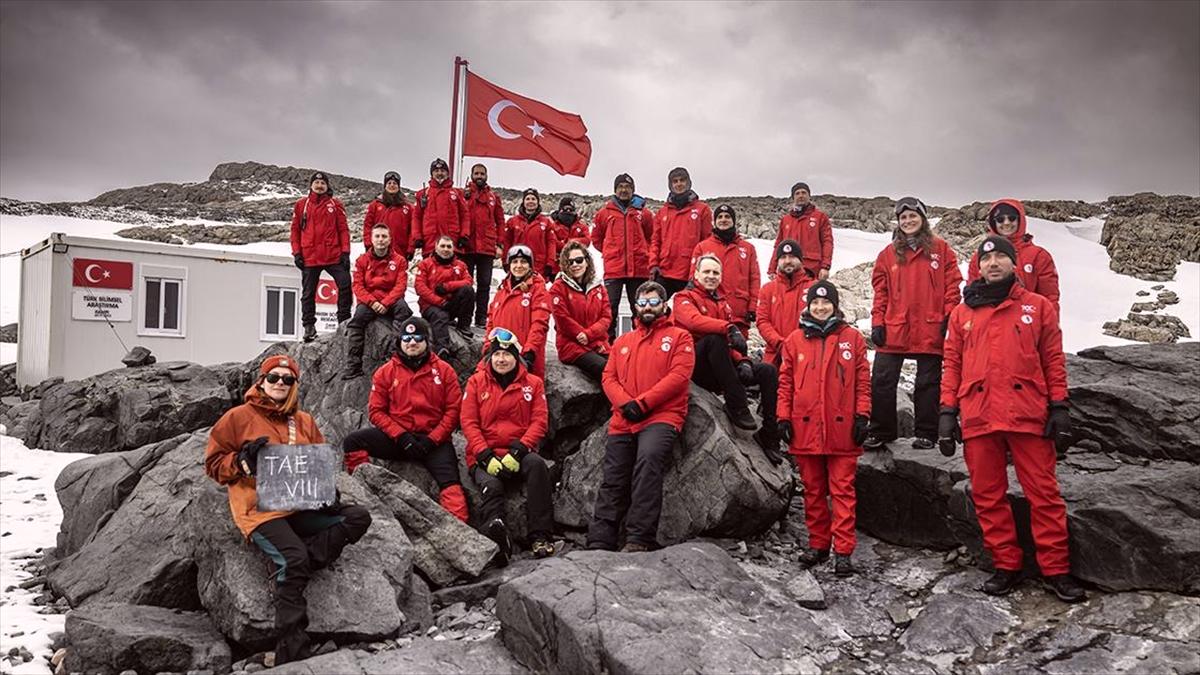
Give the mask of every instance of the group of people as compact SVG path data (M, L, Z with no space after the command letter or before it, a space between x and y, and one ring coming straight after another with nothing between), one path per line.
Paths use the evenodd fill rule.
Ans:
M652 214L628 173L615 177L612 194L586 227L569 198L545 217L537 190L528 189L509 219L487 181L487 167L476 165L464 190L452 186L445 161L435 160L428 185L406 201L396 172L389 172L363 223L364 252L349 273L349 238L343 206L331 196L328 176L318 172L294 210L291 245L303 278L305 340L312 338L315 281L324 270L339 284L339 319L348 321L346 379L362 377L363 331L375 319L390 321L397 336L394 354L372 374L367 428L350 433L342 441L347 472L374 458L420 462L437 482L441 507L466 523L470 514L451 433L463 430L466 474L479 494L474 521L498 546L501 565L513 554L504 512L504 491L524 486L530 549L536 557L554 555L551 477L543 454L549 423L544 381L548 338L554 322L557 359L599 382L612 407L601 480L587 535L587 548L633 552L655 548L667 460L686 420L691 382L718 395L733 426L750 434L771 463L792 459L802 481L809 541L799 560L807 568L832 558L836 576L854 575L856 473L858 456L888 447L897 437L896 391L903 361L916 360L914 449L954 454L962 442L979 522L996 570L982 588L991 595L1007 594L1021 581L1022 553L1006 493L1009 455L1030 505L1037 560L1047 587L1065 602L1081 601L1086 594L1069 574L1066 511L1055 477L1055 462L1071 440L1055 266L1049 253L1032 243L1021 202L998 200L988 214L989 233L971 259L965 290L954 250L933 233L925 204L910 196L895 202L897 228L874 265L870 341L876 352L872 368L865 336L845 320L830 273L834 244L830 218L813 204L807 183L794 184L763 283L755 247L738 232L736 211L726 203L712 209L694 193L687 169L670 171L666 203ZM258 512L254 494L257 452L268 443L321 443L321 432L296 403L301 374L294 358L267 358L243 405L230 410L214 427L206 454L207 473L228 488L235 524L275 562L282 658L299 653L306 623L302 590L310 572L331 562L371 524L360 507L336 505L320 512ZM452 366L450 329L474 340L472 325L485 327L481 360L462 388ZM618 336L614 320L624 290L634 325ZM419 316L404 301L409 266L421 254L413 272ZM492 295L494 257L502 257L504 278ZM761 356L748 349L751 326L765 342ZM603 259L603 279L598 278L592 247Z

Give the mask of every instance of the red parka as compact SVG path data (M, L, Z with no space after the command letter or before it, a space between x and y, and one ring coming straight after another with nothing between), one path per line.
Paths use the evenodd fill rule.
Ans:
M907 354L941 354L944 340L943 323L961 299L960 284L962 280L954 250L943 240L934 236L929 251L908 249L905 263L901 264L896 255L894 244L890 244L877 256L872 273L874 296L871 327L886 326L886 344L878 348L879 352Z
M571 363L587 352L608 353L610 348L607 331L612 322L612 314L608 296L603 284L593 280L592 285L585 290L572 280L561 273L551 286L549 292L556 330L556 343L559 359L562 363ZM588 342L583 346L575 339L580 332L587 334Z
M612 198L594 215L591 239L602 255L605 279L630 278L649 278L649 247L653 231L653 214L643 206L644 202L640 197L635 197L628 208L622 209Z
M392 251L386 256L378 257L370 246L367 251L358 257L355 263L352 286L355 297L362 305L377 301L389 308L398 301L403 301L407 285L407 265L404 257Z
M789 277L778 273L760 290L756 322L758 329L765 342L763 362L777 365L777 359L788 336L799 327L801 316L807 306L806 294L809 287L816 280L801 267Z
M418 295L418 308L422 313L430 306L442 307L448 301L449 295L459 288L471 285L473 281L465 262L455 257L445 262L434 253L421 260L414 273L414 289ZM436 293L437 284L443 284L449 293L444 296Z
M472 249L473 253L495 257L501 234L505 226L504 212L500 197L487 185L480 189L471 182L464 191L469 213Z
M506 456L511 442L518 439L531 451L536 452L548 429L548 407L542 378L528 372L518 358L518 373L512 383L503 389L488 366L477 371L467 380L462 406L461 417L463 433L466 440L465 459L467 467L473 467L480 452L490 447L498 458Z
M541 275L545 266L557 267L555 259L557 242L552 221L547 216L539 213L531 222L519 212L510 217L506 223L503 235L503 248L505 252L514 245L525 245L531 249L533 256L533 269Z
M945 350L940 399L942 406L959 408L963 439L967 439L1001 431L1042 435L1048 416L1048 406L1051 401L1066 401L1068 397L1067 375L1057 308L1051 301L1014 283L1008 297L997 305L972 308L964 303L957 306L951 315Z
M665 423L681 431L687 414L690 380L695 362L694 343L690 333L673 322L669 316L658 319L648 327L637 320L633 329L619 336L614 343L610 357L602 374L602 387L613 408L609 426L609 434L636 434L652 424ZM640 422L630 422L619 412L630 400L637 400L648 416Z
M407 259L412 257L413 252L410 236L410 227L412 219L412 206L407 203L392 205L385 205L380 197L369 203L364 219L363 230L363 244L369 251L372 247L371 233L375 224L382 222L387 224L391 238L391 249L397 254Z
M471 226L465 198L460 190L454 187L449 178L439 183L431 179L427 186L416 192L412 218L413 225L411 237L415 240L419 237L423 239L424 249L431 255L438 238L443 235L448 235L457 242L460 236L471 236Z
M373 376L368 405L369 419L373 425L394 439L406 432L427 434L437 445L447 441L458 426L461 402L461 391L456 373L447 362L431 353L426 363L414 371L403 364L398 355L394 355L376 370Z
M341 202L327 193L319 195L311 193L295 203L291 225L291 248L293 256L302 254L306 267L321 267L338 263L341 255L350 253L350 239L345 211Z
M1018 229L1009 238L1017 252L1016 276L1027 290L1037 293L1048 299L1058 307L1060 299L1059 279L1053 258L1047 250L1033 243L1033 237L1026 232L1026 213L1021 201L1013 199L1002 199L992 205L992 209L1001 204L1007 204L1018 211ZM972 256L968 268L967 283L973 282L980 277L978 250ZM1000 236L993 225L989 225L990 232Z
M551 218L554 229L555 239L555 252L551 262L551 266L555 273L562 271L559 264L560 255L562 250L569 241L576 240L582 242L585 247L590 246L591 242L586 222L578 218L573 224L569 226Z
M696 245L711 234L713 225L713 214L706 202L696 199L681 209L668 202L658 210L654 220L649 257L649 267L658 267L663 277L678 280L690 278L691 257Z
M695 341L709 335L727 336L728 327L736 324L729 304L719 290L715 293L711 293L690 282L685 288L674 295L671 301L673 306L672 315L677 325L690 331ZM729 353L735 363L746 359L746 356L730 348Z
M793 239L799 243L803 255L802 262L803 267L814 275L822 269L831 269L834 242L831 222L827 215L810 202L798 217L791 210L781 217L778 233L772 250L777 252L780 243L785 239ZM774 275L776 270L777 254L773 252L768 268L769 274Z
M785 341L782 349L777 412L778 419L791 421L794 434L789 450L792 454L857 455L862 454L862 448L853 442L853 424L855 415L870 416L870 366L867 358L865 341L857 329L844 322L825 337L807 337L803 329L793 331Z
M693 275L696 263L701 256L708 254L715 255L722 263L722 280L718 290L726 297L733 314L734 321L745 333L749 328L749 324L746 320L746 313L757 310L760 291L760 271L754 246L739 234L728 245L714 234L698 243L693 251L689 276Z
M498 287L489 306L484 340L486 349L486 336L497 326L505 328L518 337L523 352L532 350L537 356L532 372L540 377L545 371L545 351L550 315L550 298L546 288L544 278L534 272L514 289L511 276L506 277Z

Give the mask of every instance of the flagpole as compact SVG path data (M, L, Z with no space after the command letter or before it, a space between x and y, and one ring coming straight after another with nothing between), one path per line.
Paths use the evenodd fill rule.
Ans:
M456 56L454 66L454 77L452 99L452 114L450 132L450 146L447 161L450 172L450 178L452 185L454 178L454 169L456 165L456 150L460 103L460 81L462 69L468 62L460 57Z

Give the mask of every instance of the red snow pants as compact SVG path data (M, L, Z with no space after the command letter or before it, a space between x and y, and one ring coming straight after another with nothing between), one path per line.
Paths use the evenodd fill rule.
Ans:
M830 548L832 538L835 554L850 555L856 547L856 504L855 481L858 456L843 455L794 454L794 458L804 487L804 502L806 525L809 532L809 546L815 549L826 550ZM832 519L830 511L830 501L832 501Z

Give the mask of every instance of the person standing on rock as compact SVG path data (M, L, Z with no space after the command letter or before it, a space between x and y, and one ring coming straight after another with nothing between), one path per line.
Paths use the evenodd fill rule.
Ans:
M711 236L696 244L692 254L692 273L696 261L705 254L713 255L722 262L720 293L725 296L732 310L734 322L745 337L749 337L749 327L755 323L760 287L760 271L754 246L741 236L736 230L736 213L732 206L721 203L714 212L714 224Z
M475 300L471 276L466 264L457 258L453 240L448 234L437 238L433 255L422 259L414 274L414 287L418 295L418 307L422 315L430 324L434 351L442 359L449 359L450 351L449 327L453 322L457 331L466 339L472 339L471 318Z
M464 195L452 185L447 163L439 157L430 164L430 182L416 193L412 220L413 240L411 248L422 250L423 257L428 257L429 251L425 247L433 248L440 236L449 236L460 253L467 253L471 242L471 224Z
M636 295L637 323L634 328L618 337L602 376L603 389L612 406L602 470L602 477L587 535L588 549L616 550L622 525L626 533L622 552L646 551L658 547L657 532L661 512L663 479L674 442L682 432L688 408L690 378L695 364L694 346L691 333L670 321L666 290L659 283L647 281L639 287Z
M351 308L350 239L345 211L341 202L332 196L332 189L327 175L319 171L310 176L310 193L296 202L293 211L290 240L295 265L302 273L301 311L304 342L310 342L316 338L315 296L321 273L326 272L333 278L337 286L337 318L339 323L349 319Z
M1016 277L1026 289L1048 298L1058 309L1060 300L1059 279L1053 258L1047 250L1033 243L1033 237L1026 232L1026 213L1022 202L1015 199L1001 199L992 204L987 220L990 233L1009 239L1017 252ZM971 283L980 278L978 254L972 256L968 269L967 283Z
M876 351L872 374L872 414L870 435L863 447L870 451L881 450L898 437L896 394L904 359L914 359L917 365L913 396L915 424L914 449L933 449L937 430L937 398L942 369L943 342L950 313L959 302L962 278L954 251L945 241L932 233L924 203L912 196L898 200L895 207L898 225L891 242L876 258L871 279L874 292L871 339Z
M388 227L393 252L408 261L413 254L410 242L410 229L412 214L412 207L401 192L400 175L394 171L388 171L384 177L384 191L368 205L363 226L363 243L368 250L373 247L372 232L375 225L382 223Z
M515 214L506 221L503 237L503 247L508 250L515 246L522 246L529 249L533 256L533 269L540 273L544 281L548 281L554 277L552 258L556 255L557 245L553 222L541 212L540 195L535 188L528 188L523 192L522 200Z
M604 283L609 300L613 321L609 329L609 342L615 341L622 288L629 304L631 318L637 315L635 304L636 289L649 277L649 248L653 227L653 215L645 206L645 199L635 194L635 185L632 176L622 173L614 181L614 194L594 216L591 235L592 242L601 253L604 267Z
M757 327L765 343L763 362L780 368L780 355L784 341L800 324L801 315L807 307L806 292L815 281L802 266L802 251L799 243L791 239L784 239L776 246L774 256L775 261L774 274L759 293L757 317Z
M552 484L547 463L537 451L548 430L548 409L543 380L528 371L522 359L522 345L514 333L503 327L490 329L484 359L485 366L471 375L467 382L462 405L462 428L466 441L465 462L472 478L483 494L479 507L483 533L499 545L499 564L505 565L512 549L505 520L505 486L517 480L525 483L527 524L532 553L540 559L554 554Z
M690 175L686 168L677 167L669 172L668 181L670 192L664 205L658 210L654 221L649 252L650 278L662 284L670 296L688 286L692 265L692 254L697 244L712 234L713 213L707 204L699 199L693 190Z
M1010 457L1030 509L1030 519L1037 561L1046 587L1064 602L1080 602L1087 596L1070 574L1069 546L1065 504L1056 477L1056 453L1064 453L1072 440L1066 369L1057 309L1053 302L1025 288L1014 275L1019 255L1008 238L991 234L976 250L982 277L965 287L964 301L951 313L940 392L939 449L947 457L955 453L956 441L962 441L971 484L971 494L986 547L992 556L996 571L981 589L991 595L1006 595L1020 583L1023 557L1008 496L1007 464Z
M612 321L611 307L604 287L597 278L594 263L585 243L581 240L574 239L567 242L560 255L561 272L549 289L552 314L555 320L557 353L562 363L574 365L598 383L609 356L610 344L608 334Z
M428 346L431 333L429 323L421 318L410 316L399 325L395 354L373 374L368 406L368 418L373 426L352 432L342 442L346 469L350 473L373 457L388 460L406 460L422 463L439 486L439 502L444 509L465 523L468 519L468 507L459 476L457 456L450 435L458 427L461 404L461 391L456 373L450 364L433 354Z
M489 308L486 335L490 335L494 328L503 327L512 332L523 347L520 357L528 370L539 377L545 374L546 347L551 313L551 302L544 279L534 271L534 253L525 245L515 245L507 251L505 265L508 275L500 284ZM486 336L483 345L485 351L489 346L489 340Z
M753 431L757 426L750 411L746 387L755 384L759 386L763 423L753 437L773 463L781 462L775 415L778 392L777 370L770 364L751 361L747 356L748 348L746 338L736 324L729 304L719 290L722 277L721 261L713 254L704 254L697 260L693 282L676 294L673 300L674 318L677 325L690 331L695 343L696 363L691 379L699 386L724 397L726 411L735 427Z
M500 197L489 187L487 168L482 164L475 164L471 170L471 180L464 192L471 225L470 253L462 256L476 282L475 299L475 326L485 328L487 310L490 299L494 260L503 256L499 245L500 237L505 225L503 206Z
M811 195L808 183L798 182L791 187L792 206L781 218L774 248L777 253L783 240L790 239L798 242L803 253L803 266L808 275L820 280L827 279L831 268L834 243L831 222L827 215L810 201ZM775 270L777 261L774 256L768 265L769 270Z
M804 490L804 511L809 537L808 548L801 553L799 561L806 569L828 559L831 544L835 555L834 572L839 577L851 576L855 572L851 559L855 546L856 499L855 482L857 463L867 432L870 409L870 367L866 353L866 343L859 331L842 319L837 289L829 280L815 282L807 291L807 303L798 330L792 332L782 345L778 414L779 433L798 467Z
M256 381L245 394L244 403L227 411L211 429L204 459L206 475L227 488L232 518L239 530L268 556L274 568L275 593L276 665L308 657L307 606L304 592L313 573L334 563L346 545L358 542L371 525L371 514L362 506L337 503L319 511L261 511L257 508L256 473L259 452L268 445L297 445L325 443L311 415L298 409L300 368L294 359L284 354L265 358Z
M579 218L573 198L565 197L560 200L558 209L550 214L550 219L553 224L556 242L555 254L552 258L555 273L562 271L559 265L559 257L566 244L572 240L581 241L586 248L591 243L587 223Z
M365 329L370 322L378 318L389 319L395 326L412 315L412 311L404 299L407 283L407 266L405 258L395 251L390 239L390 229L387 223L381 221L372 228L372 246L356 260L352 286L354 295L358 302L353 315L347 324L347 363L342 379L354 379L363 375L362 366Z

